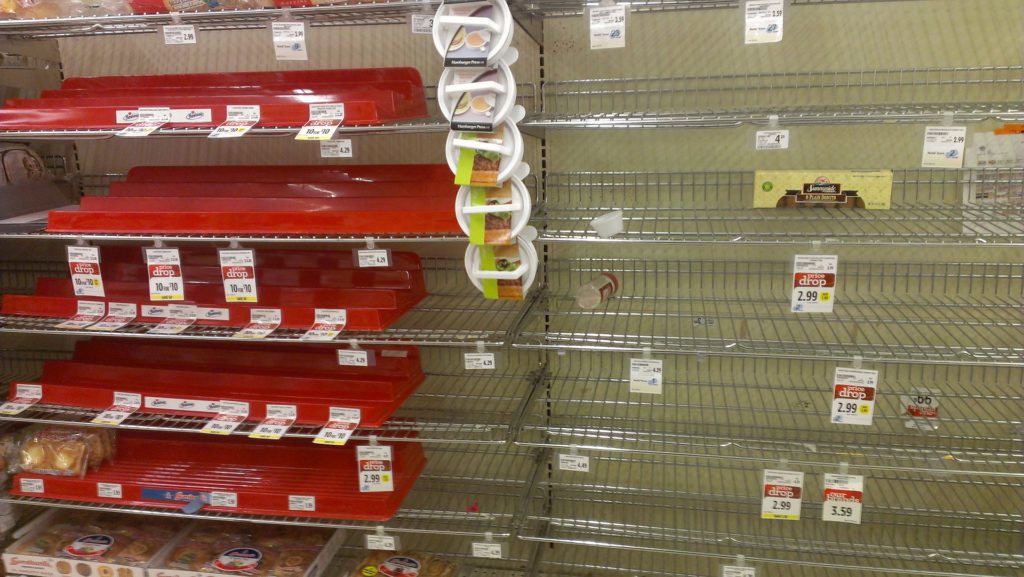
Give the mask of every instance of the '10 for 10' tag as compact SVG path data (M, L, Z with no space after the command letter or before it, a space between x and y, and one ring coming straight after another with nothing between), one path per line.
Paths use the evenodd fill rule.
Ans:
M120 424L141 407L142 403L142 395L137 393L118 392L114 392L112 405L94 418L92 422L98 424L111 425L115 426Z
M316 444L339 445L345 445L356 429L361 419L361 411L357 409L330 407L330 420L321 430L313 442Z
M297 407L294 405L272 405L268 404L266 407L266 417L249 435L250 438L276 440L282 438L289 428L293 425L297 418Z
M256 280L254 251L250 249L221 249L219 253L219 257L226 302L231 303L241 302L252 303L257 302L258 297Z
M219 402L220 412L211 419L204 427L201 431L202 433L222 435L229 435L235 431L241 423L245 421L249 413L249 403L245 402L225 401Z
M184 286L179 249L174 248L146 248L145 253L149 283L150 301L184 301Z
M75 296L86 296L105 297L105 292L101 274L99 248L86 246L67 246L67 254L70 273Z

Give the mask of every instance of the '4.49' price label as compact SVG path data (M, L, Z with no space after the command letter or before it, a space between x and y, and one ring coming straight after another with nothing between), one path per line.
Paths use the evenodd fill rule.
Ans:
M793 286L791 298L791 312L819 312L832 313L837 289L838 256L832 255L796 255L794 259Z
M833 385L833 397L831 419L831 423L840 424L872 425L878 376L878 371L836 367Z
M804 473L800 472L776 470L765 470L763 474L763 494L761 514L762 519L799 520L801 515L802 495L802 489L804 478Z

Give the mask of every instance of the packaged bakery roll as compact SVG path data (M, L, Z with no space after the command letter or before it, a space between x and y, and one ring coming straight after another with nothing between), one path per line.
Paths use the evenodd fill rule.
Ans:
M115 453L115 432L107 429L48 426L41 428L28 428L20 442L18 463L20 471L46 475L63 476L83 476L88 469L96 470L102 463L114 458Z

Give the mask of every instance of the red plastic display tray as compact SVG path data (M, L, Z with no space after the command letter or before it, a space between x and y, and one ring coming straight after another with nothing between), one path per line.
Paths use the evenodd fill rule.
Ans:
M353 165L349 166L307 165L254 166L250 165L226 166L144 166L131 168L127 175L127 182L170 183L226 183L249 182L287 183L360 182L412 182L429 181L450 182L452 178L450 169L447 164L397 164L393 165Z
M213 492L235 493L238 507L207 506L203 509L216 512L372 521L385 521L393 517L425 465L426 460L419 443L399 443L392 446L395 492L360 493L355 446L351 443L343 447L314 445L310 441L285 439L263 443L244 438L212 438L122 430L118 437L117 459L79 478L19 473L14 480L12 494L16 495L88 502L178 508L195 499L209 500ZM294 511L289 509L289 497L295 495L314 496L316 511ZM119 499L97 497L97 483L120 484L123 496ZM42 493L24 493L21 479L41 479L45 485Z

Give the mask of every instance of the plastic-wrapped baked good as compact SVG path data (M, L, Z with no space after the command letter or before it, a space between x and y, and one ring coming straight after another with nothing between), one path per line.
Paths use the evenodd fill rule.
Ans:
M293 547L281 550L277 557L276 563L271 568L271 573L276 577L299 577L305 574L308 569L316 559L318 551L311 548L297 548Z
M39 429L30 429L21 442L19 453L19 470L33 473L62 476L79 476L84 474L87 468L96 469L103 462L112 458L115 452L113 432L105 429L88 429L52 426Z
M458 565L454 562L439 556L410 551L395 552L379 551L374 551L367 556L351 574L351 577L372 577L378 575L382 577L455 577L458 571Z

